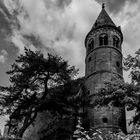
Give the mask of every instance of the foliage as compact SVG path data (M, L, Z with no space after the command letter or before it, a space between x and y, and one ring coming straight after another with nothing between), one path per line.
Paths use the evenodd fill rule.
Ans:
M69 89L71 85L71 82L77 74L78 70L73 66L69 66L67 61L64 60L60 57L49 54L46 59L39 51L34 52L29 49L25 48L25 54L18 57L17 58L12 66L10 71L7 72L8 75L10 75L10 79L11 85L7 87L0 86L0 89L2 93L4 103L2 104L5 109L5 114L10 114L10 119L7 124L9 127L12 133L16 134L21 138L24 132L35 120L37 116L38 112L45 110L49 110L50 112L55 114L59 114L62 118L64 114L69 114L71 110L68 109L68 97L70 96L71 92Z
M134 56L128 55L127 58L124 59L124 70L130 70L130 73L131 81L133 84L138 86L139 84L140 86L140 49L137 51L136 51Z
M108 131L104 133L103 131L99 129L93 130L92 127L89 131L85 131L83 127L81 126L82 124L80 120L79 118L78 123L76 127L77 128L74 132L73 136L75 140L139 140L140 138L140 126L138 126L136 130L131 134L125 135L120 129L117 133L109 131Z
M0 138L0 140L24 140L20 138L7 137L3 137L5 138Z
M21 140L21 139L9 138L0 138L0 140Z
M136 111L136 115L133 119L134 124L140 122L140 93L139 95L140 87L138 86L136 86L132 84L122 82L122 83L116 80L116 81L109 82L105 83L105 84L104 88L101 88L98 92L98 94L95 94L94 97L94 102L93 104L94 106L99 105L101 106L110 104L114 106L121 107L122 107L126 106L127 110L134 110Z
M77 121L77 117L80 116L82 117L82 120L86 119L87 116L86 107L89 106L89 102L91 98L90 97L87 93L86 87L85 86L83 82L84 82L84 79L83 78L77 79L71 82L71 88L68 88L69 91L66 92L71 92L71 95L73 96L68 97L68 100L67 105L69 105L71 110L71 114L69 116L69 114L61 116L54 117L56 118L48 124L48 126L39 132L39 136L40 135L44 137L41 137L42 140L45 139L53 140L56 139L62 139L67 140L71 139L73 132L75 129ZM43 132L43 135L42 134Z

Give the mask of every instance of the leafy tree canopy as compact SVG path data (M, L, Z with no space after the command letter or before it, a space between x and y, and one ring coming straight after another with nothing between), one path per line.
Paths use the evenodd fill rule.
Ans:
M79 70L73 66L69 66L67 61L63 60L61 57L55 56L50 54L45 58L43 54L38 51L34 52L29 49L25 48L25 55L22 54L15 59L15 63L11 66L11 70L6 73L10 75L10 79L11 85L6 87L1 86L0 89L3 97L3 101L2 103L4 108L5 108L3 113L9 114L10 118L8 123L9 127L13 128L13 132L18 134L21 138L24 132L34 121L39 111L48 110L57 113L60 115L70 112L66 109L68 105L67 97L73 94L70 89L71 83L72 79L73 81Z

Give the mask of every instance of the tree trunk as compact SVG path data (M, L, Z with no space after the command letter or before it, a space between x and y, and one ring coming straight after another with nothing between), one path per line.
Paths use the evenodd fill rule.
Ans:
M35 119L37 115L37 110L32 118L30 118L32 114L30 113L31 114L27 116L24 121L23 125L20 129L17 135L15 136L22 138L23 135L26 129L32 124ZM30 120L29 122L27 121Z
M17 137L23 138L22 137L25 131L28 127L29 125L24 126L26 125L24 125L19 131L17 135Z
M41 99L43 99L43 101L48 93L48 85L49 73L48 75L45 79L44 86L44 93Z

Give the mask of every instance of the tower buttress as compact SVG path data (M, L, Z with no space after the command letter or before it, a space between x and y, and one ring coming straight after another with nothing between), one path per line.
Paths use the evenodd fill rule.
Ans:
M102 8L102 9L90 32L87 35L85 41L86 53L86 57L85 62L86 66L85 73L86 81L85 81L87 89L89 90L90 94L94 94L100 88L104 87L104 83L107 81L111 81L113 77L124 80L123 79L122 62L122 52L121 47L123 40L123 36L120 27L117 27L107 13L105 9L105 5L103 3ZM126 131L125 116L125 108L113 107L114 106L110 106L106 107L96 108L89 109L88 114L89 112L90 126L94 128L99 128L109 130L113 130L121 129L125 132Z

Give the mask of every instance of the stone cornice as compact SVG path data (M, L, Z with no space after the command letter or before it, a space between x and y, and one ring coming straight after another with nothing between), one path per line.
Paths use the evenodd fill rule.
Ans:
M90 74L84 78L87 79L93 75L99 74L102 73L108 73L117 75L121 78L123 79L123 75L116 72L115 72L108 70L98 70L100 71L95 71Z
M122 58L123 56L121 50L113 46L103 45L105 46L100 46L96 48L94 48L94 49L90 51L91 52L86 55L86 60L89 55L90 54L94 51L98 49L105 48L111 48L117 50L121 55Z

